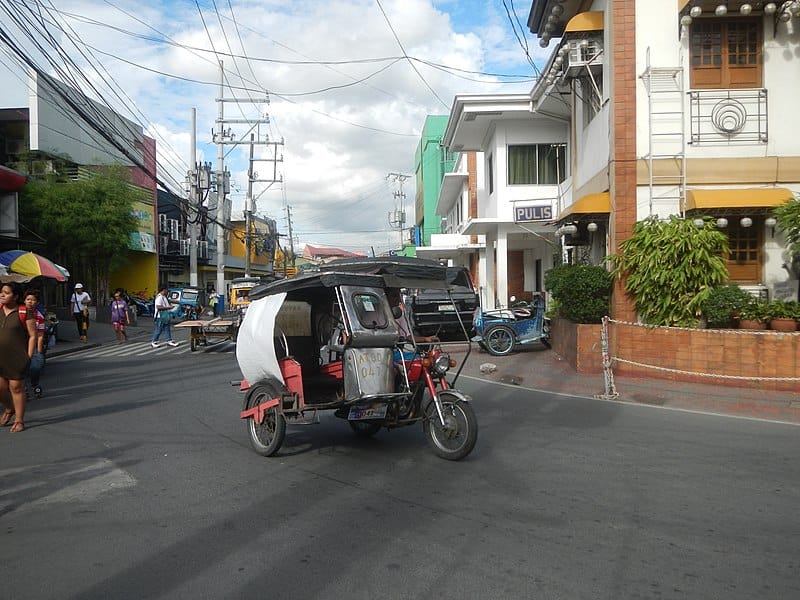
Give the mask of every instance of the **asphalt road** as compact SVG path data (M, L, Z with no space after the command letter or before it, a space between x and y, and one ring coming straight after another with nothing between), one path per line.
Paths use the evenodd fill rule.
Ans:
M358 439L344 422L324 414L319 425L290 428L281 455L267 460L250 450L244 426L237 417L241 398L229 381L239 378L230 344L223 344L192 354L184 348L151 350L141 342L125 347L106 347L50 360L45 377L46 396L30 405L27 430L17 436L0 429L0 564L4 573L0 597L13 599L242 598L596 599L601 598L783 599L800 597L800 466L800 430L793 426L532 392L511 386L463 380L465 391L472 394L481 429L476 449L466 460L454 463L438 459L427 447L420 427L382 432L372 439Z

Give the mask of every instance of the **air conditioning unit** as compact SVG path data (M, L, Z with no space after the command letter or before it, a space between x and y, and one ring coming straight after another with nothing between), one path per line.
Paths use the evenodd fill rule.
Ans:
M190 245L190 239L183 239L179 241L179 254L183 256L189 255Z
M179 240L179 225L177 219L169 219L169 226L170 238L174 240Z
M585 74L587 66L594 74L602 69L603 57L602 39L591 37L590 38L576 39L569 40L566 45L568 52L566 58L566 70L564 75L567 77L574 77Z
M159 213L158 217L159 223L159 231L167 233L169 232L169 228L167 215L163 213Z
M198 258L204 259L208 259L208 241L198 241Z
M168 247L169 239L163 236L159 236L158 239L159 244L158 245L158 250L159 254L166 255L168 252Z

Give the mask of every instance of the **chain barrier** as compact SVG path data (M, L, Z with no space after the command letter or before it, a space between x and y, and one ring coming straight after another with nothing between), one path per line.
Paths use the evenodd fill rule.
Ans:
M603 368L606 379L606 396L609 392L607 369L611 377L611 388L614 394L618 395L614 389L612 365L615 362L657 371L702 378L760 382L800 382L800 377L765 377L728 375L688 371L647 364L625 359L615 356L609 358L607 330L608 323L614 323L619 325L645 327L651 329L660 329L664 327L617 320L604 316L601 336L603 359ZM716 335L720 334L747 335L776 335L775 331L746 330L748 331L730 329L709 330L681 327L669 327L670 330L704 332ZM800 335L800 333L782 333L779 335ZM608 367L605 366L608 360Z
M604 385L605 389L603 394L594 395L597 398L602 399L613 400L618 398L619 394L616 389L613 376L612 365L612 361L609 353L608 330L609 317L605 316L602 320L601 339L602 364L604 379Z

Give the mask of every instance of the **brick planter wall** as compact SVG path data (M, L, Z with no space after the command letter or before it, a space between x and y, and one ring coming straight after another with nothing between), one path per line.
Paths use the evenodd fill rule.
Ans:
M609 328L610 353L613 359L613 371L616 375L712 384L778 391L795 391L800 389L800 381L766 381L757 378L800 378L800 332L793 333L731 329L691 329L647 326L611 321ZM580 325L564 319L555 318L551 322L553 351L563 358L579 373L597 373L602 371L601 325Z
M598 373L602 371L601 339L601 325L585 324L578 324L563 318L552 318L551 323L551 339L553 351L566 361L579 373Z
M794 391L800 388L800 381L763 381L754 378L800 378L800 333L790 333L733 329L691 329L660 327L650 327L629 323L612 322L610 326L610 340L615 374L704 383L711 383L779 391ZM724 377L709 377L705 375L728 376Z

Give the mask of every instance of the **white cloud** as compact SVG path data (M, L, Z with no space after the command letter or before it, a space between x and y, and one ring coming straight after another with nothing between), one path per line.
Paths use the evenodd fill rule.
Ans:
M213 49L238 56L224 58L227 81L235 87L248 87L253 98L269 89L272 102L268 107L249 103L247 92L226 90L223 96L241 98L242 104L225 103L227 119L255 118L268 111L272 123L259 126L259 136L285 140L279 171L286 184L262 193L264 184L256 184L260 212L276 218L285 234L284 201L292 205L293 224L302 241L378 252L396 246L399 235L388 227L387 214L394 206L395 185L385 179L389 172L413 173L418 136L428 114L448 114L454 95L462 93L528 91L532 83L500 84L485 76L448 71L402 58L393 64L390 59L403 56L397 37L408 56L462 70L531 74L524 54L501 5L475 0L451 2L428 0L310 0L231 0L236 26L227 2L217 2L218 16L209 3L201 3L205 28L194 2L181 0L146 3L129 0L90 1L53 0L59 22L77 31L78 45L92 45L94 56L112 76L111 86L100 87L108 77L104 72L89 74L110 106L144 124L157 141L161 166L181 181L188 164L191 107L197 107L198 160L216 162L216 148L210 140L217 116L218 73ZM238 189L246 190L246 147L230 150L226 161ZM414 178L404 184L409 224L413 224ZM245 125L230 125L238 139L250 139ZM272 163L259 162L255 168L263 177L271 173ZM62 44L78 63L86 63L69 43ZM233 194L234 210L243 208L243 193ZM529 32L530 49L542 53ZM265 147L257 147L255 155L264 157ZM183 47L165 43L167 36ZM527 20L527 12L518 16L521 24ZM68 28L61 38L75 36ZM319 64L324 61L344 61L340 64ZM273 61L303 61L299 65ZM112 87L125 91L115 97Z

